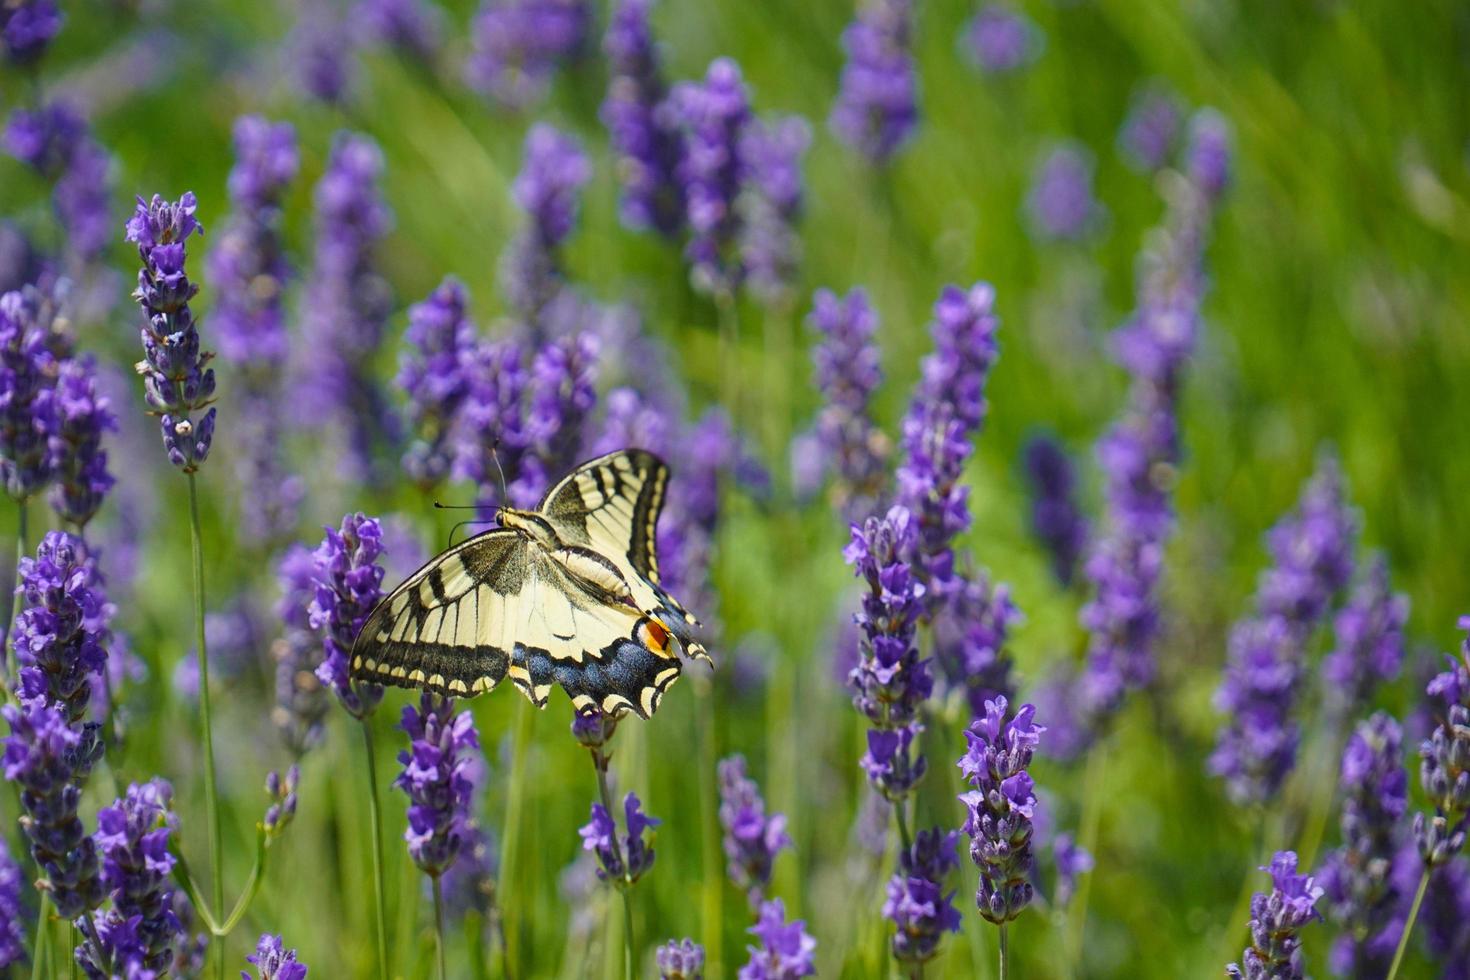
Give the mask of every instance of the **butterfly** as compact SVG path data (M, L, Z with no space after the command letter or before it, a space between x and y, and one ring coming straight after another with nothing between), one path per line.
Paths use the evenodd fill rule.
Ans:
M355 679L432 691L450 697L471 697L493 689L507 676L537 707L545 707L553 684L561 685L579 711L595 708L617 717L630 711L649 718L681 671L680 654L712 662L691 631L700 624L660 585L655 533L669 478L669 468L652 453L628 448L585 462L550 489L534 510L497 509L497 526L445 551L409 577L377 605L360 630L352 649L351 672Z

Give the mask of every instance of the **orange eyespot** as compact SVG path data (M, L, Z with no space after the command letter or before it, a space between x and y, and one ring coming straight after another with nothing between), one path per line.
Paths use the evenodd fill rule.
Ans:
M665 652L669 638L669 633L659 622L650 619L644 625L646 645L655 652L661 654Z

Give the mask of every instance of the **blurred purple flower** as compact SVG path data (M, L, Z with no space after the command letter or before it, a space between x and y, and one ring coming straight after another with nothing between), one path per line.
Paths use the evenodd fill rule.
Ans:
M947 683L965 694L972 715L978 717L984 714L986 702L1000 696L1015 698L1015 680L1012 674L1013 664L1005 645L1011 629L1024 619L1011 599L1009 586L1002 584L993 584L983 573L961 579L961 585L931 622L934 657Z
M599 803L592 804L590 821L579 830L583 843L583 849L594 854L600 863L597 874L600 879L612 881L620 887L630 886L652 867L656 853L643 838L645 832L662 822L644 814L641 809L642 805L636 794L629 792L624 798L624 813L627 832L620 839L613 816Z
M599 114L617 156L621 188L620 215L625 225L635 229L652 229L669 238L681 232L685 220L683 188L678 178L685 152L672 107L667 102L667 88L662 73L658 48L648 20L653 0L619 0L612 12L602 46L610 67L609 87Z
M1470 826L1470 616L1460 618L1459 627L1467 632L1458 660L1448 658L1448 669L1430 681L1425 691L1435 703L1433 712L1436 725L1420 746L1420 780L1427 799L1434 810L1433 816L1416 813L1413 825L1413 835L1422 860L1429 869L1443 865L1463 849Z
M1183 124L1183 111L1178 98L1169 90L1158 84L1150 84L1139 89L1133 94L1126 117L1117 135L1118 148L1125 162L1136 171L1144 173L1156 172L1168 164L1179 140Z
M711 63L702 82L682 82L671 92L671 103L685 134L685 153L677 174L684 191L689 239L684 252L691 268L691 282L698 291L712 295L731 295L740 282L742 272L735 250L742 231L742 218L736 200L749 174L743 137L751 117L749 97L739 66L732 59L720 58Z
M1426 892L1420 919L1424 933L1425 946L1430 958L1440 969L1439 980L1466 980L1470 975L1470 861L1458 860L1447 863L1432 874ZM1416 879L1421 867L1416 856L1411 868Z
M509 109L521 109L543 98L557 69L581 56L587 45L594 15L588 0L484 0L471 25L473 49L466 66L467 83L487 98Z
M778 305L790 296L800 258L800 243L795 227L803 209L802 161L811 141L810 127L802 116L790 115L766 120L752 119L741 134L739 153L747 172L741 200L740 252L743 278L754 295L766 305Z
M962 923L960 912L952 905L955 891L945 892L944 881L948 874L959 866L956 850L960 833L936 828L918 831L911 847L900 852L898 872L888 882L883 914L895 924L896 931L891 943L893 955L898 962L911 965L925 963L936 955L945 932L958 932Z
M968 53L978 68L988 74L1001 74L1015 71L1033 62L1039 54L1044 40L1038 28L1029 18L1006 3L988 3L967 24L963 38Z
M297 961L295 949L285 949L283 939L279 935L262 934L254 952L246 957L247 962L256 966L259 978L251 978L248 972L242 970L242 980L306 980L309 968Z
M261 661L266 645L264 638L265 626L248 593L241 593L220 609L205 613L206 648L213 694L222 686L227 688L250 676ZM174 688L190 701L197 700L199 692L197 649L191 649L190 655L177 660L173 678Z
M841 36L846 59L841 75L839 92L831 110L829 124L838 137L876 166L886 164L910 138L918 122L917 94L918 78L911 48L914 16L911 0L866 0Z
M1308 641L1327 615L1331 599L1346 586L1351 576L1355 520L1345 501L1341 475L1333 458L1323 457L1316 474L1307 482L1297 508L1272 527L1267 539L1274 565L1262 576L1255 598L1256 612L1232 630L1225 676L1216 694L1216 706L1228 716L1210 760L1210 771L1226 780L1228 793L1238 803L1261 802L1272 798L1295 763L1300 728L1293 719Z
M444 16L441 8L426 0L359 0L353 12L353 17L365 31L370 40L389 46L426 63L432 62L441 42Z
M86 832L78 813L82 793L81 786L103 750L96 724L83 725L80 730L69 725L63 711L35 699L22 707L7 703L0 710L11 731L4 741L3 768L6 781L16 784L20 792L20 827L30 842L31 854L39 873L37 888L50 895L58 915L71 920L98 906L103 899L96 845Z
M761 904L757 923L747 930L759 940L760 946L747 946L751 958L738 972L738 980L791 980L816 974L814 959L816 940L805 932L805 921L797 920L787 923L784 904L779 898Z
M565 277L561 266L560 247L575 227L581 194L592 175L590 163L579 141L544 123L538 123L527 133L523 165L511 188L516 202L528 217L527 225L510 245L501 261L501 284L512 307L530 328L532 340L540 341L549 335L546 310L565 286Z
M1079 559L1086 546L1089 534L1089 525L1077 499L1077 476L1073 461L1057 440L1048 435L1038 435L1028 440L1023 451L1023 468L1031 494L1031 527L1033 533L1046 549L1053 574L1061 585L1069 588L1076 576Z
M1206 108L1197 111L1190 117L1184 168L1191 183L1210 204L1214 203L1228 187L1232 179L1233 159L1231 127L1223 115L1212 109Z
M690 939L686 938L681 940L672 940L659 947L656 953L655 960L660 980L702 980L705 960L704 948Z
M272 657L276 665L276 702L272 712L272 719L289 748L298 756L319 743L323 736L323 721L331 703L327 689L316 674L326 654L311 624L309 609L315 598L315 560L310 550L298 543L287 548L277 563L276 574L282 596L276 607L277 615L284 625L283 635L272 645Z
M393 784L409 795L408 826L404 834L411 857L424 873L437 878L453 865L469 836L472 787L467 772L474 763L471 753L479 749L478 736L469 710L454 714L453 701L424 692L418 710L409 704L403 709L401 726L411 739L410 748L398 756L404 768Z
M482 341L468 353L465 363L467 393L453 435L452 477L473 482L478 487L478 501L483 507L500 500L500 475L503 471L513 506L533 506L544 487L537 484L534 476L522 478L522 465L530 449L525 401L530 378L519 343L510 340Z
M851 522L860 521L874 512L885 489L887 460L892 448L872 417L872 398L882 379L879 349L875 341L878 320L864 289L858 288L841 297L826 289L816 291L808 323L821 337L812 349L816 383L824 399L813 429L823 458L823 467L835 473L837 501L843 516Z
M294 79L308 97L330 106L339 106L346 103L354 86L357 71L355 39L345 19L326 0L306 0L300 6L299 17L287 46L287 64Z
M194 473L207 457L214 430L216 410L209 406L196 424L189 416L213 403L216 377L208 364L214 355L201 350L199 336L189 302L199 292L185 272L187 238L196 230L203 231L195 217L197 202L192 191L173 203L155 194L150 203L138 198L137 210L127 224L126 240L137 244L143 266L134 295L148 320L141 333L145 359L141 366L147 403L159 413L164 443L170 462L186 473Z
M771 878L774 859L781 850L792 847L792 842L785 829L786 819L783 814L766 815L764 802L756 783L747 777L745 759L738 754L721 761L718 765L721 801L719 817L724 830L723 846L728 861L727 870L736 887L745 892L753 908L760 906Z
M1089 151L1079 143L1063 143L1050 150L1037 167L1026 201L1026 208L1032 233L1041 240L1076 241L1086 238L1097 227L1104 213L1102 205L1097 202L1093 192L1094 162Z
M1236 980L1298 980L1304 976L1304 965L1298 933L1302 927L1321 916L1315 906L1324 892L1312 875L1297 875L1297 855L1290 851L1276 852L1269 867L1259 869L1271 873L1273 885L1271 893L1257 893L1252 897L1250 927L1253 944L1243 952L1244 969L1233 963L1226 968L1227 975Z
M1046 729L1034 723L1035 706L1023 705L1011 719L1007 717L1009 702L1002 696L986 704L984 716L975 720L965 734L969 746L958 767L973 788L959 797L969 810L964 830L971 839L970 855L981 874L975 902L983 918L1001 925L1017 917L1030 902L1034 892L1031 882L1033 820L1037 803L1033 781L1026 771Z
M98 586L94 559L83 540L61 531L48 531L39 544L35 558L23 557L19 562L17 590L25 601L14 622L11 640L19 669L19 694L27 702L39 702L58 709L74 727L86 717L94 679L102 674L108 653L101 641L105 634L106 597Z
M1344 796L1340 822L1343 844L1326 858L1320 876L1329 915L1342 931L1332 947L1331 961L1335 974L1355 976L1386 975L1404 924L1402 916L1405 895L1400 892L1391 873L1407 829L1403 818L1407 810L1408 775L1404 767L1401 730L1392 717L1381 711L1357 726L1343 753L1339 783Z
M546 343L538 352L531 367L526 435L540 468L540 490L580 460L587 435L587 424L596 401L595 387L598 351L597 339L587 332Z
M381 529L378 521L358 513L343 516L340 531L328 527L323 542L312 555L314 595L307 610L309 626L320 634L325 656L316 670L317 678L333 691L344 708L355 718L362 720L375 710L383 695L382 688L373 684L352 682L349 673L349 657L356 635L382 596L383 579Z
M303 326L304 348L299 370L304 412L331 422L347 433L348 474L362 479L372 474L378 446L397 442L397 423L371 367L383 340L392 306L391 287L377 272L374 251L393 221L379 186L385 163L378 145L367 137L342 131L334 137L326 168L314 191L316 244Z
M56 366L44 332L39 329L32 312L33 290L9 292L0 297L0 475L10 496L18 501L26 501L52 480L59 460L53 441L62 424L51 376Z
M1376 686L1397 678L1404 659L1404 629L1409 609L1408 597L1391 591L1386 557L1379 553L1374 557L1349 600L1338 612L1335 621L1335 648L1323 659L1322 670L1329 698L1341 717L1354 717L1369 703Z
M174 909L172 878L175 860L169 849L169 839L176 823L171 811L173 790L165 780L156 779L147 783L130 785L124 797L98 812L98 829L93 838L102 861L101 882L112 902L112 909L94 916L97 932L126 940L99 951L86 944L78 958L90 978L98 980L116 975L142 976L144 971L163 971L172 963L174 946L183 939L183 929Z
M1051 847L1056 874L1056 882L1052 897L1052 905L1056 908L1063 908L1068 904L1073 893L1077 877L1094 869L1094 859L1091 853L1076 843L1071 834L1057 834L1052 842Z
M475 343L475 328L466 311L468 299L464 286L452 277L446 279L423 301L410 307L396 382L408 398L407 417L414 438L403 457L403 466L409 477L425 491L434 488L448 476L453 457L451 430L470 391L466 365Z
M24 959L27 954L26 932L22 917L27 914L22 904L22 893L26 885L25 878L20 866L11 855L8 844L0 840L0 968L5 968Z
M8 58L16 65L30 65L38 61L62 27L64 18L54 0L15 0L0 8L0 34Z
M90 357L65 359L58 368L53 399L57 425L55 438L61 444L57 457L56 482L49 494L50 505L60 518L82 529L94 517L115 481L108 469L108 455L101 447L102 433L117 430L117 421L106 396L98 392L95 361Z

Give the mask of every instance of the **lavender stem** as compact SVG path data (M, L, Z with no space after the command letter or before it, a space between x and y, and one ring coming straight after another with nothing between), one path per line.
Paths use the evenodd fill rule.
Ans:
M1084 792L1083 809L1080 825L1079 846L1091 854L1095 854L1099 832L1103 791L1105 786L1104 775L1107 759L1107 739L1095 743L1089 754ZM1086 874L1080 881L1070 910L1065 953L1069 972L1075 967L1081 951L1090 892L1091 874Z
M495 893L502 897L509 895L517 885L518 860L520 829L523 807L523 787L525 783L525 760L531 725L531 705L523 699L518 698L515 708L516 716L512 742L511 766L509 776L509 788L504 818L499 877ZM520 962L518 958L521 922L519 902L501 902L503 938L502 949L504 972L508 978L519 971Z
M193 586L195 604L196 648L199 682L199 699L204 757L206 802L213 894L213 913L217 916L224 914L224 892L221 830L212 736L211 707L205 629L205 605L202 537L195 473L187 472L189 492ZM216 948L216 977L221 980L226 976L224 936L214 944Z
M381 817L376 775L375 750L367 716L360 719L365 747L369 795L374 885L373 892L374 898L378 972L379 980L388 980L388 958L386 942L387 931L384 892Z
M37 924L35 934L35 946L32 958L31 980L41 980L44 975L43 965L48 958L50 933L49 919L52 906L48 891L42 891L37 917Z
M998 972L999 980L1008 980L1009 970L1009 957L1008 924L1003 923L999 925L999 967Z
M1422 874L1409 912L1402 931L1386 980L1395 980L1399 969L1407 950L1409 940L1421 907L1426 891L1432 869L1426 866Z
M622 898L624 921L624 980L634 980L633 955L633 935L631 901L628 892L631 884L627 876L628 865L624 860L616 829L610 836L612 852L616 860L616 866L624 869L624 878L614 883ZM615 812L607 780L607 758L595 750L591 755L597 776L600 799L610 819Z
M695 705L700 758L699 798L701 823L703 936L709 972L718 976L723 968L722 953L722 939L724 875L714 780L718 756L714 743L712 698L708 678L697 672L691 679L696 696Z
M438 980L447 980L445 953L444 920L441 875L431 876L435 921L437 967Z

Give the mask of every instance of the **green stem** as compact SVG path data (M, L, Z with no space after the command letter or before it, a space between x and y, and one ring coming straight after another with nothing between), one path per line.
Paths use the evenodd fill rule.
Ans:
M48 958L50 933L49 920L52 907L49 892L42 891L37 920L31 978L35 980L40 980L44 976L43 966Z
M627 869L616 829L616 819L607 777L607 758L595 749L591 754L597 777L599 793L602 804L615 826L611 839L613 853L617 866L623 869L624 879L615 883L622 897L624 917L624 934L623 938L624 952L624 980L633 980L633 940L631 900L628 894L631 883L627 878Z
M377 972L380 980L387 980L388 974L387 934L380 806L377 785L374 743L368 719L360 719L365 748L369 794L373 884L377 954Z
M1085 780L1083 812L1080 824L1080 846L1091 854L1096 854L1099 834L1108 742L1104 740L1095 745L1089 755ZM1081 876L1069 914L1065 952L1067 973L1073 972L1079 958L1085 929L1087 908L1090 895L1091 873Z
M998 942L999 952L999 967L998 972L999 980L1007 980L1009 973L1009 954L1008 925L1002 922L999 926L999 938Z
M629 886L620 889L622 899L624 926L624 980L634 980L634 936L632 906Z
M207 823L213 894L213 910L216 916L224 914L223 857L218 792L212 736L211 707L205 628L205 596L203 550L196 477L194 473L188 473L192 557L192 565L197 658L199 681L199 700L204 758ZM218 980L225 980L225 943L216 943L215 972Z
M696 672L691 679L695 692L700 764L698 780L701 830L702 872L702 912L706 953L711 975L720 976L723 966L722 956L724 876L715 792L716 754L713 726L713 708L709 679Z
M75 954L75 950L80 944L80 935L75 923L70 926L71 943L73 954L68 957L69 965L68 971L70 980L77 980L78 975L77 962Z
M501 946L504 976L510 978L519 974L520 931L522 922L522 896L516 895L517 901L506 901L516 890L519 859L519 842L523 812L524 788L526 783L525 760L531 732L532 707L525 699L516 697L515 721L512 739L511 766L500 857L500 870L496 890L502 917L503 940Z
M22 604L22 594L19 588L19 571L21 560L28 556L28 510L26 501L17 501L18 517L16 537L15 585L10 614L3 637L4 642L0 644L0 665L3 665L3 675L7 689L10 687L10 633L20 613Z
M906 855L912 852L912 839L908 824L905 804L902 800L893 802L893 807L897 821L901 844Z
M1417 918L1426 892L1432 870L1427 866L1422 874L1389 971L1386 980L1395 980L1399 969L1405 956L1411 934Z
M438 980L447 980L445 952L444 918L441 880L438 875L431 876L434 908Z

